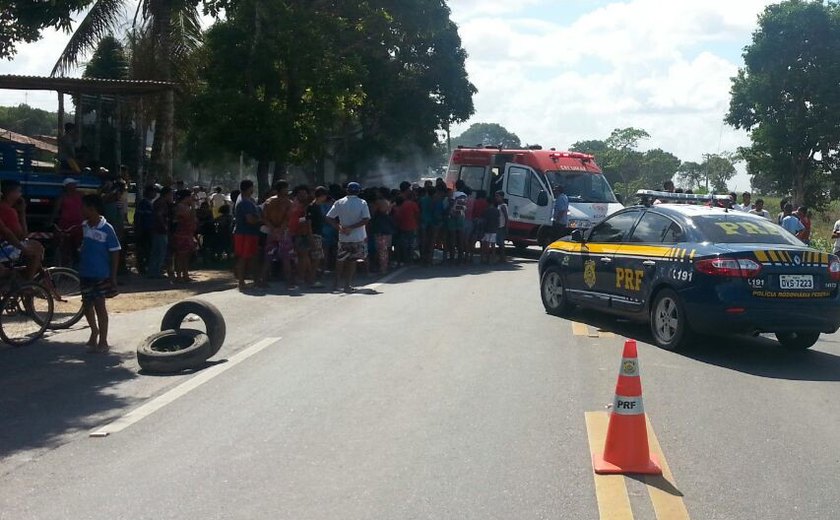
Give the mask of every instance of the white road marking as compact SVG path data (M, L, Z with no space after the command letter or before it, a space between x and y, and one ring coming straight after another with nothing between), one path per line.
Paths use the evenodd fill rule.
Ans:
M375 283L371 285L366 286L368 289L375 290L389 283L403 274L410 268L406 267L403 267L394 271L380 280Z
M218 364L203 371L181 384L135 409L105 426L90 433L90 437L105 437L113 433L119 432L150 415L228 370L279 341L280 337L268 337L232 356L227 362Z

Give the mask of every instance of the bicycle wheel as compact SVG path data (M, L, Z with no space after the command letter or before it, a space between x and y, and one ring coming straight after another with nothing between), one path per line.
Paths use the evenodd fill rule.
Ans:
M35 281L46 287L52 292L54 303L54 311L52 320L48 327L53 330L70 328L81 320L84 315L84 310L81 297L80 278L75 270L63 267L52 267L37 276Z
M20 347L28 345L41 338L49 325L54 310L53 299L49 291L41 285L36 283L25 283L17 287L13 287L0 301L0 339L12 346Z

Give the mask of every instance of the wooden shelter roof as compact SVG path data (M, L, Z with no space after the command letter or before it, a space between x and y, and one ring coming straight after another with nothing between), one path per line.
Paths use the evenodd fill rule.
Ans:
M23 90L42 90L59 92L67 94L99 94L129 96L136 95L146 95L162 93L175 88L175 84L170 82L147 80L122 80L91 78L52 77L12 75L0 75L0 89Z

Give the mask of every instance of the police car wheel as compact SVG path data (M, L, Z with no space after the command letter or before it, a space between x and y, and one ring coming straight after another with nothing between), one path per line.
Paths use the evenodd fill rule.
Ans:
M664 289L657 294L651 307L650 324L652 333L656 344L663 349L673 351L685 347L688 327L685 311L678 295L672 289Z
M543 274L541 282L541 294L543 304L547 313L557 316L561 316L566 314L571 311L572 306L568 301L561 269L557 266L552 266L547 268Z
M820 332L786 332L784 333L776 333L775 335L780 344L784 347L791 350L805 350L810 348L816 344L820 336Z

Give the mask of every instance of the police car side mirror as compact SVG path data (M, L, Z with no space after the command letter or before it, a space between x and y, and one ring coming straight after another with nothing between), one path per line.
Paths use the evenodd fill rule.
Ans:
M548 206L549 202L548 195L546 191L542 190L539 194L537 200L537 205L541 207L543 207Z
M624 205L624 199L623 195L619 194L616 194L615 196L617 201L621 204Z
M571 236L572 241L580 243L584 243L585 239L583 232L579 229L576 229L572 231Z

